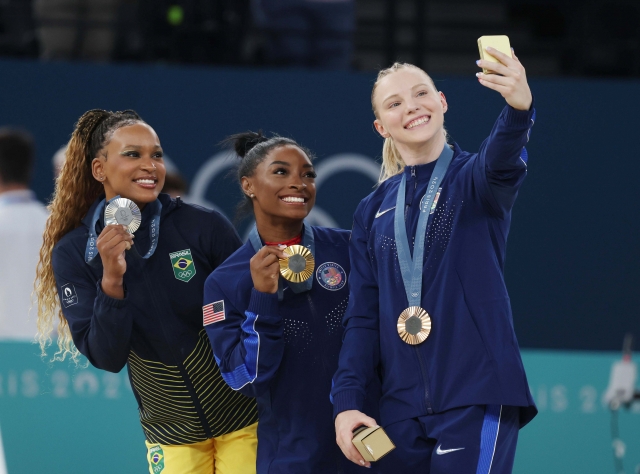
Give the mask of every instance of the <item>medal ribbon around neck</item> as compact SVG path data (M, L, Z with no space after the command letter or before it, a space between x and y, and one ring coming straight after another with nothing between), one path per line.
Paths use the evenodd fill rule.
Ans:
M398 189L394 219L394 225L395 239L401 273L410 308L416 307L420 309L423 271L423 261L426 236L428 229L430 211L437 191L453 158L453 151L446 142L444 147L437 160L436 165L430 178L423 205L421 209L414 240L413 259L411 255L404 214L405 210L406 176L404 172Z
M304 224L304 230L301 245L309 250L313 255L315 252L314 235L311 226ZM313 277L312 277L302 282L296 283L288 281L289 288L295 293L300 293L311 290L313 282ZM262 241L255 225L254 226L249 235L249 239L256 253L263 247ZM283 278L279 278L278 289L278 297L279 301L282 301L284 288L283 287Z
M85 262L91 265L95 265L95 258L98 254L96 243L98 236L95 229L97 223L107 205L113 201L121 197L118 195L108 201L104 199L99 203L95 210L90 223L89 232L89 237L85 252ZM162 205L160 201L156 199L153 203L146 204L152 207L152 217L149 230L151 244L147 253L141 257L138 253L134 244L131 249L133 254L144 259L150 258L154 253L157 247L159 235L160 218L162 209Z

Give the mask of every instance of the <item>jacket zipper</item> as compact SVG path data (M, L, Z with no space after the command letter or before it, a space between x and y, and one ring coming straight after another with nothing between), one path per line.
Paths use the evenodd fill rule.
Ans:
M419 346L415 346L416 354L419 361L420 366L423 379L424 387L424 398L427 411L428 414L433 414L433 410L430 401L428 380L429 380L427 372L426 367L422 358Z
M433 414L433 410L430 401L429 392L428 375L425 364L422 358L421 353L419 346L414 346L419 363L423 380L424 388L424 398L426 409L428 414ZM415 170L415 166L411 166L411 176L414 180L414 195L411 200L412 203L415 197L415 193L417 189L417 182ZM407 222L408 217L409 205L405 206L405 222ZM411 253L413 256L413 248ZM414 239L414 246L415 244L415 237Z

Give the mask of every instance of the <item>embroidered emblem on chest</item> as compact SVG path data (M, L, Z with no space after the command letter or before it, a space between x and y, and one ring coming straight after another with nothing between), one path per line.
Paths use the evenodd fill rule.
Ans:
M319 266L316 271L316 278L319 284L324 288L331 291L336 291L341 289L346 285L347 277L345 271L339 264L332 262L326 262Z
M437 206L438 202L442 189L442 187L440 187L437 191L435 196L430 210L430 214L434 213ZM424 211L425 197L426 199L427 194L425 193L421 199L419 207L421 211Z
M187 282L196 274L196 269L190 249L186 249L169 254L175 278L182 281Z

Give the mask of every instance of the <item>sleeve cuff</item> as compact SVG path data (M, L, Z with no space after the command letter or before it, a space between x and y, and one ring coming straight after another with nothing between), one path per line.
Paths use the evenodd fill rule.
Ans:
M128 293L125 285L124 288L124 299L119 299L113 298L105 294L102 289L101 285L102 279L99 279L97 283L97 293L96 297L99 303L106 306L118 309L122 308L126 305Z
M509 105L505 106L503 113L503 117L505 122L510 125L515 126L528 127L531 125L531 121L535 113L535 98L533 98L532 103L529 110L517 110Z
M266 315L277 315L279 310L278 305L278 297L277 293L272 294L270 293L262 293L253 288L251 294L250 301L247 310L255 314Z
M341 412L349 410L355 410L362 411L364 403L364 395L360 392L356 390L344 390L337 393L333 396L334 418Z

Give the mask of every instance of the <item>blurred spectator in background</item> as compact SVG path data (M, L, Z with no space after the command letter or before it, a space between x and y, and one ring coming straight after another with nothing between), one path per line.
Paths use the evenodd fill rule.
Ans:
M168 170L165 179L165 183L162 192L168 194L173 198L181 197L183 201L188 191L188 186L186 181L179 172L170 173Z
M33 57L37 55L38 47L38 42L34 32L34 27L32 11L32 2L29 0L0 0L0 55L14 56L19 57Z
M0 249L2 256L0 267L0 339L25 340L33 340L37 332L35 310L30 315L31 298L43 232L48 215L44 206L36 199L35 194L28 188L34 158L33 141L30 135L23 131L4 128L0 128Z
M350 67L353 49L353 35L355 28L355 0L253 0L253 10L255 23L266 34L267 44L267 58L270 63L278 65L334 69L346 69Z
M246 33L251 27L251 18L249 0L124 0L119 15L119 32L116 47L116 60L168 61L172 62L210 64L241 64L249 61L245 46Z
M65 155L66 151L66 144L56 151L52 159L52 164L54 176L54 179L57 179L64 164L66 157Z
M175 164L166 154L163 158L166 170L165 183L162 192L168 194L173 198L181 197L182 201L187 201L186 197L188 192L188 183L185 178L184 178Z
M116 37L117 27L116 23L118 10L122 0L34 0L34 13L38 28L41 50L41 57L45 59L83 59L101 61L107 61L111 59Z

